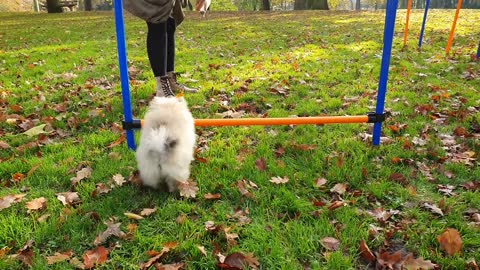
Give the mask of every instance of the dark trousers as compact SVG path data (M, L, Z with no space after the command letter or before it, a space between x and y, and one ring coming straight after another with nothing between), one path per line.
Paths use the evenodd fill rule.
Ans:
M147 40L147 52L150 64L155 77L164 76L169 72L174 71L175 53L175 40L174 36L176 28L176 24L174 19L169 17L166 22L158 23L153 23L147 22L148 29Z

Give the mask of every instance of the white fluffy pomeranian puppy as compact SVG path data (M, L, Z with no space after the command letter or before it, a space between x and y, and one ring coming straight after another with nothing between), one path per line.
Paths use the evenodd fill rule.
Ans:
M144 118L139 145L137 150L136 155L140 176L144 185L156 188L166 184L170 192L177 191L179 182L187 182L190 175L190 164L194 158L194 150L196 137L195 132L194 120L185 100L183 97L155 97L150 103L148 110Z

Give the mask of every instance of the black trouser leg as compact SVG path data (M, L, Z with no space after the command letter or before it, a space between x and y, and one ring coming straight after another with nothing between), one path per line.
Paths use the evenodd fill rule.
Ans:
M167 21L167 62L166 71L169 72L174 71L175 63L175 37L176 23L174 19L170 17L169 17Z
M166 76L167 72L167 22L159 23L153 23L147 22L148 29L147 40L147 52L150 64L155 77L162 76Z

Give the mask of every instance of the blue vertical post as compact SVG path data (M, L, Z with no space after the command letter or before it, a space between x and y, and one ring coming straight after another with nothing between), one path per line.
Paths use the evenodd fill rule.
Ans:
M122 96L124 111L125 122L129 123L133 121L133 115L132 113L129 83L128 66L127 59L126 42L124 24L123 9L123 5L122 0L115 0L114 3L115 18L117 41L117 47L119 63L120 73L122 92ZM127 144L130 149L135 150L136 148L134 135L134 131L131 129L126 131Z
M480 41L479 44L477 51L477 59L480 58Z
M421 32L420 32L418 48L421 49L423 41L423 39L425 28L428 12L429 7L430 3L430 0L426 0L424 15L422 25Z
M383 54L382 58L380 76L376 108L375 114L383 114L387 89L387 85L393 40L396 16L398 4L398 0L387 0L387 6L385 18ZM378 122L374 124L373 139L373 145L379 145L381 136L382 126L382 122Z

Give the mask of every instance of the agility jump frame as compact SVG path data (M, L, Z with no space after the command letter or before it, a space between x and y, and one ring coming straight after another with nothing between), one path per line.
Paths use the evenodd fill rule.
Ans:
M380 76L378 88L377 101L375 112L362 116L330 116L308 117L284 118L249 118L227 119L195 119L195 126L231 126L254 125L290 125L313 124L331 124L354 123L374 123L373 140L372 138L373 145L380 145L382 125L385 119L384 109L389 71L396 16L398 4L398 0L387 0L387 6L385 18L384 39ZM133 119L129 82L126 43L123 9L123 0L114 0L115 20L117 39L117 47L123 100L124 114L123 128L126 132L126 138L128 147L134 151L136 148L134 134L134 130L141 128L143 120Z
M455 14L448 40L446 49L445 51L446 55L448 55L451 49L453 42L456 27L459 16L459 14L463 4L463 0L458 0ZM418 48L421 49L423 41L423 39L427 17L430 4L430 0L426 0L424 13L421 30L419 37L419 39ZM478 60L480 57L480 42L477 50L476 57ZM404 45L406 44L406 40L408 35L408 31L407 28L406 29ZM407 26L405 26L408 27L408 20L407 21ZM410 6L410 1L409 4Z

